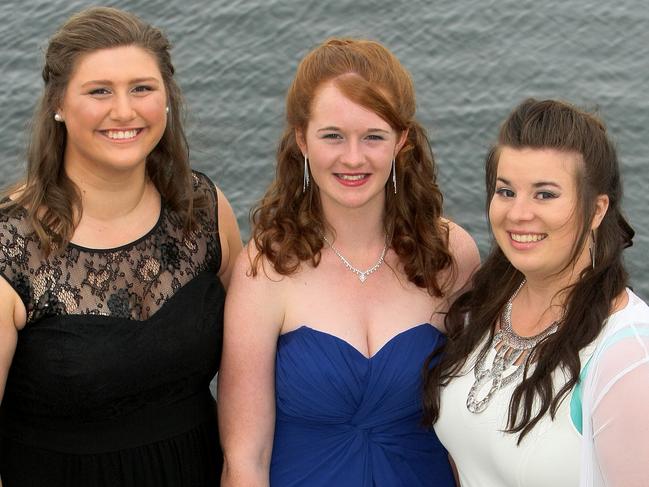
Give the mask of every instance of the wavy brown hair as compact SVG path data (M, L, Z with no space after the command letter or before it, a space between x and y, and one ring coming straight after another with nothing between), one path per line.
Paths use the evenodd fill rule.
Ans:
M499 155L501 147L543 149L550 149L581 154L576 177L578 198L576 214L580 230L572 249L570 261L565 268L571 266L591 237L591 223L595 213L597 196L606 194L609 199L608 209L596 232L594 247L595 265L582 271L577 281L566 290L564 315L557 332L543 340L528 357L521 382L511 396L506 432L519 433L518 443L548 412L553 420L561 402L578 382L581 366L579 352L599 335L611 310L613 301L626 287L628 280L622 257L623 249L631 245L634 233L621 211L622 187L616 151L603 123L597 116L560 101L527 99L515 108L501 127L497 143L490 151L486 160L487 207L494 196ZM441 389L462 373L467 359L487 336L492 337L506 302L523 280L523 275L512 266L498 246L494 244L482 267L473 275L472 288L453 303L446 318L448 341L443 348L430 355L424 370L424 421L430 425L439 418ZM567 374L568 380L558 391L553 388L552 375L558 368ZM488 339L479 356L486 354L491 343ZM437 366L431 365L439 358Z
M144 22L134 15L114 8L94 7L82 11L69 18L51 38L47 47L42 75L45 89L33 115L27 155L27 176L8 191L13 199L2 204L10 211L23 207L27 209L29 220L47 255L52 249L64 249L71 239L83 209L78 189L65 173L63 164L66 140L66 124L57 122L52 117L60 105L69 80L80 57L98 50L133 45L148 51L157 61L167 94L169 111L166 129L161 139L147 158L146 165L147 173L166 203L183 217L187 231L193 226L193 210L204 205L203 199L194 195L187 142L183 127L184 105L180 90L174 79L174 69L170 55L171 45L162 31Z
M452 278L454 268L452 256L448 248L448 224L441 219L443 198L436 182L436 166L425 130L414 118L416 105L413 82L408 72L391 52L377 41L334 38L326 41L307 54L298 67L286 99L286 126L278 146L275 178L258 206L252 211L253 237L258 253L253 263L253 275L258 271L261 258L265 257L279 274L288 275L296 272L305 260L315 267L319 264L326 224L323 214L317 185L313 184L303 193L303 157L296 140L296 130L306 132L313 100L320 86L333 81L347 98L379 115L398 133L408 130L407 140L396 157L397 192L386 185L385 231L392 248L399 257L409 280L434 296L443 296ZM449 278L440 283L439 272L450 268Z

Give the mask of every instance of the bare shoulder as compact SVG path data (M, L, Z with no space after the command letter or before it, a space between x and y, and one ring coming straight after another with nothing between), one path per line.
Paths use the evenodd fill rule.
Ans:
M233 210L229 202L221 190L215 186L217 194L219 236L221 247L221 266L219 272L219 276L225 287L228 289L233 267L237 257L240 253L242 248L242 244L239 227Z
M230 288L228 292L228 301L225 306L233 312L256 316L260 320L271 323L276 326L278 333L283 323L287 279L275 271L273 266L264 256L260 254L251 240L237 257L233 267Z
M19 330L24 326L26 319L26 312L25 307L17 293L5 279L0 274L0 328L9 327Z
M444 220L449 228L449 248L455 257L464 257L470 259L475 264L479 264L480 259L478 249L474 239L463 227L452 221L448 220Z
M218 204L219 216L223 215L221 214L233 213L232 208L227 198L223 192L218 186L214 185L215 191L216 191ZM223 211L223 213L220 212Z
M452 254L455 261L456 269L456 283L454 287L455 291L459 291L465 287L473 273L476 271L480 264L480 255L475 241L466 230L456 223L449 220L445 220L449 228L449 249Z
M234 273L240 278L245 278L256 282L260 285L271 285L275 283L284 281L284 276L278 273L271 262L259 251L255 244L254 240L251 239L243 248L243 250L238 256L234 264Z

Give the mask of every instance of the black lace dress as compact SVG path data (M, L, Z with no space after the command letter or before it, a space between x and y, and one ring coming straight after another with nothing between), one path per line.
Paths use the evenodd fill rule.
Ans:
M12 285L27 306L27 325L20 331L0 411L0 477L5 486L111 486L218 486L222 459L219 447L215 404L208 387L219 366L225 291L217 275L221 260L215 188L205 175L194 173L195 190L205 194L209 205L199 213L197 230L184 236L180 218L163 203L159 221L147 235L127 245L111 250L96 250L70 245L63 254L44 259L38 242L27 226L24 212L10 217L0 210L0 274Z

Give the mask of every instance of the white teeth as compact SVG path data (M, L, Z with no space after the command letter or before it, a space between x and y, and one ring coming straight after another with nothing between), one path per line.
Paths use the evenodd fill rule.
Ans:
M127 139L135 137L137 135L138 131L137 129L131 129L133 130L120 131L112 130L108 130L107 132L107 136L112 139Z
M365 178L365 174L346 175L348 174L338 174L338 178L349 181L357 181L362 179Z
M547 236L544 234L516 234L510 233L511 237L514 241L522 243L536 242L544 239Z

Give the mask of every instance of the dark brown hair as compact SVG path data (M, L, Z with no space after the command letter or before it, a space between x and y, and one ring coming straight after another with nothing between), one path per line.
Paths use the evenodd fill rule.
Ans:
M55 249L63 249L70 240L82 211L81 202L76 185L65 174L63 163L66 140L66 126L54 120L53 116L61 102L69 80L81 56L98 50L133 45L148 51L156 60L162 76L168 99L169 112L166 129L160 141L147 158L147 173L167 204L181 215L188 230L192 227L193 207L202 205L202 200L194 198L188 148L183 126L184 106L180 90L174 79L174 69L170 56L171 45L162 31L145 23L132 14L114 8L94 7L82 11L69 18L49 41L42 71L44 90L32 120L31 135L27 153L27 177L9 191L18 191L15 199L2 205L10 210L22 207L27 208L29 220L42 244L46 254Z
M501 127L497 143L489 152L486 161L487 207L494 195L499 154L502 147L544 149L548 148L579 154L582 160L577 172L578 200L576 214L580 230L572 249L570 265L575 261L589 239L598 195L607 195L609 199L608 209L597 231L594 245L595 265L582 271L577 282L566 290L565 313L557 332L541 342L527 359L522 381L514 390L509 407L507 432L520 433L518 443L548 411L553 419L561 402L577 383L581 367L579 352L598 336L610 312L613 301L625 288L629 279L622 260L622 250L631 245L634 232L621 212L622 187L616 152L602 121L596 116L559 101L527 99L515 108ZM446 318L448 343L429 357L424 370L424 421L430 425L438 419L441 389L461 374L467 359L487 336L492 337L505 303L522 281L523 275L512 266L498 246L494 244L488 257L473 277L472 288L453 303ZM557 391L553 390L552 373L558 369L565 371L568 381ZM489 339L480 354L486 354L490 343ZM437 366L430 365L439 358Z
M252 213L254 242L259 252L253 264L253 273L257 272L262 256L268 260L279 274L286 275L296 272L304 260L316 267L319 263L325 225L317 185L312 184L306 193L302 192L303 157L296 140L296 130L306 131L314 98L319 88L330 80L352 101L372 111L382 118L398 133L408 130L407 140L396 158L397 193L386 189L386 206L384 227L392 248L399 257L409 280L436 297L444 295L448 282L439 283L439 272L445 269L454 269L452 257L448 247L448 225L441 219L443 198L436 182L436 169L432 152L425 131L414 118L416 105L413 82L409 74L394 55L379 42L350 39L329 39L306 55L299 65L286 99L286 126L277 151L276 176L260 203Z

